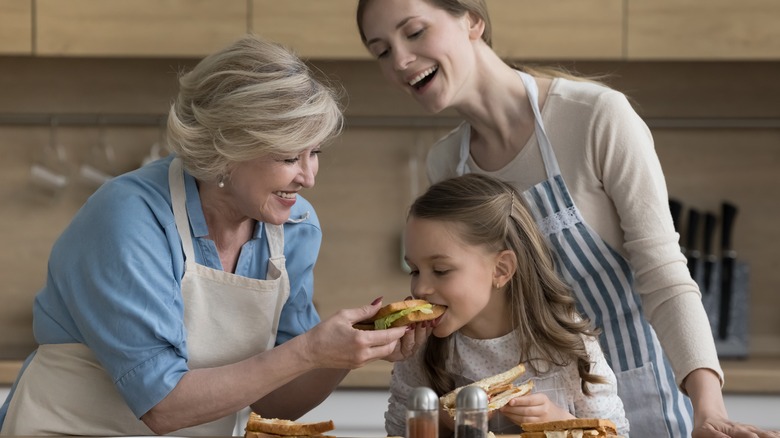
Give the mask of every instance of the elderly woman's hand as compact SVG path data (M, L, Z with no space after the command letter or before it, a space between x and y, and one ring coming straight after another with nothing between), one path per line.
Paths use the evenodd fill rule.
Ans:
M400 327L383 330L359 330L352 327L356 323L365 320L376 314L381 306L381 300L375 300L373 304L351 309L342 309L313 328L303 336L305 340L304 353L308 359L316 363L317 368L327 368L355 369L379 359L397 360L408 356L409 351L414 351L418 336L414 333L421 330L411 330L407 332L407 327Z
M427 338L433 330L434 325L434 321L424 321L406 327L406 332L400 340L391 354L382 359L390 362L406 360L412 356L424 345Z

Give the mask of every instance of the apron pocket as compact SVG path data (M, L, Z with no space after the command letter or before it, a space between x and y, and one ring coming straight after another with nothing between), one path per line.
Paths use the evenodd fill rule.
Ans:
M632 437L647 437L660 438L669 436L662 404L660 391L657 383L653 363L646 363L641 367L617 373L618 393L624 404L626 415L629 422Z

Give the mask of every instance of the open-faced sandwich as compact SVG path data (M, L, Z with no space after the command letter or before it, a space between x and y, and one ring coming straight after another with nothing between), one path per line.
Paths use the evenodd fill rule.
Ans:
M520 364L502 373L476 381L476 382L457 388L450 392L440 397L440 404L450 415L454 417L456 408L455 404L457 396L460 390L468 386L477 386L485 390L488 396L488 411L499 409L504 406L511 400L515 398L529 393L533 387L533 381L528 381L518 385L514 383L525 371L524 365Z
M521 438L616 438L620 437L613 422L607 419L581 418L575 419L535 423L521 423L522 431Z

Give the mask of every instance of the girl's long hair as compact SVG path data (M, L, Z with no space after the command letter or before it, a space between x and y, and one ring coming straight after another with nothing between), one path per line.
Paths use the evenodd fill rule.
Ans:
M517 268L512 278L505 287L511 309L512 325L518 337L518 363L525 363L539 375L553 366L564 367L575 361L581 378L583 394L590 395L587 384L606 383L601 376L590 373L591 363L582 336L596 336L599 332L591 327L590 322L577 313L575 300L568 285L559 277L552 254L534 219L520 196L511 185L489 176L477 174L468 174L434 184L414 202L409 211L409 217L456 223L460 240L469 245L483 245L495 251L512 250L517 257ZM446 367L451 349L452 336L441 338L430 336L427 341L424 353L425 372L433 389L440 395L455 389L454 376Z

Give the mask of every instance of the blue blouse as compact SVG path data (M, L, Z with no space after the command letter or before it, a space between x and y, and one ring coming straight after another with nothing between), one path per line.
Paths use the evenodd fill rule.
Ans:
M166 157L106 183L90 197L55 243L50 256L46 283L35 299L33 311L33 331L38 344L82 343L89 347L114 381L119 391L138 418L163 399L177 384L187 370L187 351L180 286L184 271L184 255L172 212L167 170L173 157ZM277 341L278 345L310 329L320 321L313 304L313 270L318 254L322 236L319 221L310 203L299 196L284 230L286 266L290 278L291 294L281 313ZM185 172L186 206L192 231L196 262L220 270L221 264L215 244L205 237L208 233L195 179ZM253 238L243 245L235 271L237 275L259 279L265 279L269 254L262 223L258 223ZM0 410L1 428L13 392Z

